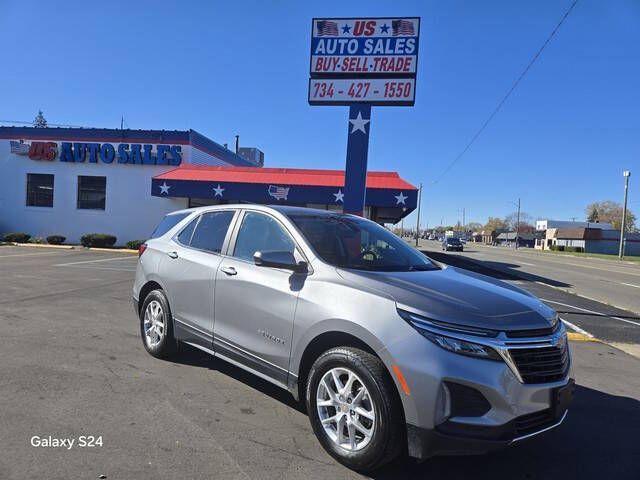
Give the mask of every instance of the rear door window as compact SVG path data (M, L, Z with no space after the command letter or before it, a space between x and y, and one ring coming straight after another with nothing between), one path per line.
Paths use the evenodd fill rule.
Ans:
M192 212L185 212L183 213L178 213L170 214L166 215L163 219L158 225L149 238L157 238L165 234L181 221L188 216Z
M234 215L234 211L222 211L218 212L211 212L202 214L196 226L192 236L190 246L194 248L210 251L216 253L221 253L222 247L230 224Z

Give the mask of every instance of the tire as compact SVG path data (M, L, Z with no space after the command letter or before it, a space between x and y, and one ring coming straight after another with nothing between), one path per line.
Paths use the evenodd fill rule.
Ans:
M173 321L168 301L165 294L162 290L152 290L145 298L139 315L140 323L140 333L143 344L148 353L157 358L167 358L176 352L176 342L173 335ZM149 323L154 324L153 330L157 335L147 334ZM154 323L154 311L158 313L155 316L156 321ZM162 323L162 328L160 328L160 320Z
M383 363L376 357L362 350L349 347L336 347L322 354L315 362L310 370L306 389L306 406L312 428L324 449L339 462L352 469L364 472L374 470L390 462L400 455L406 447L405 430L402 408L394 385ZM347 384L350 372L355 377L349 394L339 397L348 402L338 407L321 405L332 402L326 387L335 390L336 384L331 375L335 372L342 372L338 380ZM328 425L326 429L323 424L321 416L327 420L341 416L344 445L338 443L338 423ZM366 389L359 407L355 406L359 392L362 392L361 385ZM370 434L366 435L354 425L367 427ZM349 406L350 399L355 401ZM351 439L355 437L355 446Z

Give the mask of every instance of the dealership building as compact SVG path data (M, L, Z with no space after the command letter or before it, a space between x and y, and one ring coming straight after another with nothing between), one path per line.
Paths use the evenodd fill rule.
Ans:
M38 238L56 234L66 236L68 243L78 243L81 236L87 233L106 233L116 235L119 246L128 241L148 238L161 217L168 212L193 206L234 203L287 204L341 211L344 197L344 171L332 170L263 167L263 153L253 148L230 150L193 130L183 131L64 128L0 127L0 235L12 232L23 232ZM417 204L417 189L394 172L368 172L366 183L365 216L380 223L395 223L415 209Z

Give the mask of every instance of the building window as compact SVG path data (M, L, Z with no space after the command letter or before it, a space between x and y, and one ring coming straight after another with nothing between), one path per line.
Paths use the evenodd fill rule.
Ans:
M50 174L27 174L27 193L26 204L27 206L48 207L53 207L54 183L54 175Z
M106 188L106 177L102 176L78 176L78 185L77 208L82 209L105 210Z

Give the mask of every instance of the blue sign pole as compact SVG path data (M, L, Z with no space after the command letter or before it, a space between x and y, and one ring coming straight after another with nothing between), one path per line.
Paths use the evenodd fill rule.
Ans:
M366 188L366 181L371 110L371 104L351 104L349 111L347 155L346 161L344 203L344 212L362 216L364 211Z

